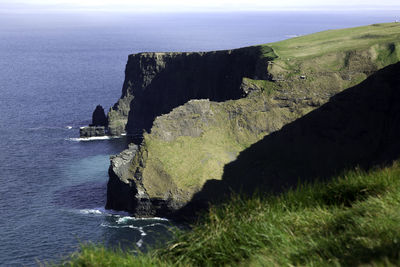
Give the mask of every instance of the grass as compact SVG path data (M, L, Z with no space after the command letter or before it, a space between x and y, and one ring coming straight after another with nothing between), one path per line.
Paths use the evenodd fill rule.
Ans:
M274 76L277 81L283 81L287 82L286 86L296 87L302 90L309 88L314 91L322 87L324 91L329 92L336 88L348 88L357 84L367 78L370 73L389 65L400 61L400 23L385 23L346 29L330 30L294 38L274 43L266 44L261 46L264 57L271 58L271 52L277 56L268 67L268 72ZM307 80L299 81L299 76L306 76Z
M358 266L362 265L379 266L395 266L400 264L400 165L396 162L393 166L376 169L368 172L355 169L344 173L327 183L319 183L304 185L278 196L260 195L245 199L236 195L227 203L210 209L204 217L191 231L178 233L174 240L164 248L137 256L127 252L108 250L101 246L87 245L62 264L66 266L242 266Z
M186 122L184 127L191 128L201 127L202 133L198 136L179 136L173 140L164 140L155 134L146 134L144 140L147 152L146 166L143 171L143 183L150 197L162 197L167 188L172 190L176 187L184 190L181 197L191 198L193 194L199 190L207 180L212 179L220 180L223 174L224 166L235 159L240 152L262 138L267 131L271 132L279 129L289 117L294 119L295 115L289 112L279 111L279 113L274 109L266 111L265 107L270 101L271 90L265 90L251 97L220 103L210 103L213 119L204 124L201 119L195 121L196 115L189 111L185 111L185 117L180 117L179 120ZM175 125L175 120L169 119L168 115L161 119L156 119L155 125ZM250 80L262 87L272 82ZM181 107L171 112L173 117L175 113L181 114ZM199 120L202 125L196 124Z
M59 265L62 266L67 266L76 267L80 266L95 267L119 266L117 267L140 266L163 266L162 261L152 258L147 255L141 254L136 257L137 253L132 251L125 251L118 249L110 250L101 245L87 244L83 244L78 252L71 255L71 259L68 259L64 262Z
M385 23L366 26L344 29L323 31L318 33L302 36L274 43L263 45L265 46L273 48L275 54L284 60L295 58L303 60L307 58L320 56L326 54L357 49L369 48L377 44L386 43L397 43L400 39L400 23ZM269 56L271 52L266 49L265 52L266 56Z

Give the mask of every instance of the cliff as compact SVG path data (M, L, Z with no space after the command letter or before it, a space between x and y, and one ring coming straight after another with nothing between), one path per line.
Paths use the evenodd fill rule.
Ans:
M260 47L249 47L240 49L223 51L191 53L142 53L130 55L126 66L125 79L123 86L121 99L115 104L108 114L110 134L117 135L124 131L131 135L142 133L143 129L150 131L154 118L163 114L167 114L174 108L183 104L192 99L202 99L207 98L213 101L222 101L241 98L246 94L240 86L243 77L264 77L266 62L270 59L261 57Z
M399 61L400 26L396 24L381 24L357 28L324 32L271 44L226 51L199 53L143 53L130 56L126 68L126 75L121 98L108 114L109 133L119 134L125 130L130 134L140 134L145 130L142 143L139 147L133 146L111 160L108 188L107 208L130 211L138 216L167 216L185 206L191 209L232 191L272 190L280 190L286 186L295 185L299 179L316 178L321 174L333 174L349 165L363 163L366 167L379 160L374 155L372 147L366 152L360 148L367 145L370 135L356 147L348 146L333 156L324 159L318 152L317 144L338 138L345 143L352 143L353 137L369 131L371 126L366 120L370 115L378 121L393 114L387 114L380 108L369 110L375 105L382 107L390 104L390 93L383 94L384 98L375 103L373 99L379 99L379 83L366 79L382 68ZM343 123L335 119L335 114L344 119L347 113L352 114L352 107L363 105L364 101L369 103L357 115L365 115L358 123L355 114L349 122ZM341 101L351 104L343 105L334 96L345 91L355 92L374 91L367 96L360 93L350 94ZM355 150L336 164L326 165L326 161L336 161L341 153L346 154L349 149ZM315 161L327 171L317 171L307 164ZM294 129L282 139L274 137L287 129ZM327 109L336 110L322 118L318 114ZM319 118L307 123L296 123L312 116ZM301 135L307 135L306 141L296 147L296 139L303 140ZM290 164L298 159L302 159L304 153L304 163ZM257 146L267 138L271 144ZM253 154L249 153L254 146L261 147ZM348 136L338 136L337 132L349 132ZM268 165L269 161L274 167L258 167ZM353 131L352 124L360 125ZM315 152L307 154L307 148ZM326 151L335 147L326 146ZM381 126L377 132L385 131ZM323 126L333 124L332 128ZM314 131L321 134L312 135Z

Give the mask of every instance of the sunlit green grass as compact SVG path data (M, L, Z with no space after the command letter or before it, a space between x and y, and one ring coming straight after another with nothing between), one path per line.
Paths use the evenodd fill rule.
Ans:
M335 30L330 30L308 35L293 38L279 42L268 44L266 46L272 47L275 53L280 57L285 59L295 57L299 59L303 59L307 57L314 57L329 53L355 49L361 49L373 46L373 45L382 43L399 42L400 38L400 23L383 23L359 27Z

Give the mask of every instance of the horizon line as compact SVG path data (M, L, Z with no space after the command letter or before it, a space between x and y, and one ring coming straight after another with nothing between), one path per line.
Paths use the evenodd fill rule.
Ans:
M296 11L343 12L366 11L400 11L400 5L395 5L391 4L381 5L369 4L360 6L360 5L351 4L347 5L333 4L313 6L297 6L293 5L281 6L274 6L266 7L265 5L240 7L239 6L235 6L228 8L221 6L197 7L188 5L184 6L174 6L162 5L157 7L146 5L139 5L135 6L118 4L113 6L107 5L92 6L88 5L79 6L71 4L33 4L13 3L0 5L0 13L37 13L44 12L65 13L84 12L119 13L229 13L252 12L292 12Z
M256 13L279 12L346 12L379 11L391 11L393 12L400 11L400 7L366 7L362 8L358 7L334 8L286 8L253 9L249 8L245 9L199 9L195 10L191 9L183 9L173 10L169 9L165 10L143 9L120 9L98 8L40 8L32 9L28 8L24 9L19 8L1 9L0 14L12 13L16 14L55 13L101 13L110 14L114 13L119 14L139 14L137 13L146 14L181 14L186 13L190 14L213 13Z

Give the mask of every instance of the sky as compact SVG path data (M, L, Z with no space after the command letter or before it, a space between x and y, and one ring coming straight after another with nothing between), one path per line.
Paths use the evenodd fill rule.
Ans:
M292 0L0 0L0 11L13 11L56 10L111 11L148 12L176 12L199 11L257 11L280 10L347 10L354 9L358 10L363 9L400 9L400 0L383 0L379 1L373 0L304 0L300 1Z

